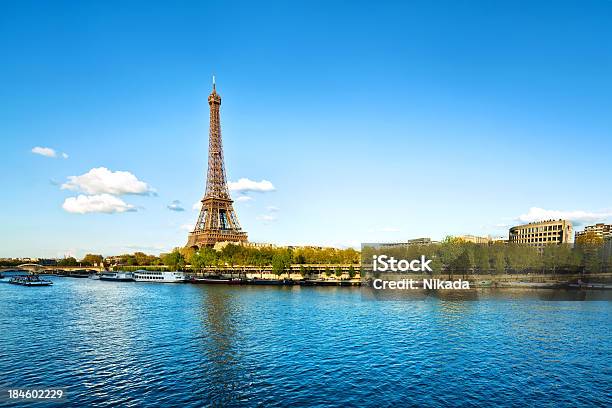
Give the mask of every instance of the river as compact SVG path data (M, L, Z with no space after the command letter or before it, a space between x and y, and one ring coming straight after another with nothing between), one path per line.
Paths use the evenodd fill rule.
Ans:
M36 402L27 406L183 406L353 406L357 407L406 406L612 406L612 344L610 337L612 302L603 301L561 301L490 294L477 301L459 301L430 298L420 301L377 301L364 298L359 288L319 287L274 287L106 282L83 279L53 277L54 286L37 288L0 284L0 387L66 387L66 400L60 403Z

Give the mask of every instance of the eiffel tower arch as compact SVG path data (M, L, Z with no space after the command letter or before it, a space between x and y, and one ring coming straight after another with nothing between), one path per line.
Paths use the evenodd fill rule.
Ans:
M208 98L210 109L210 119L208 165L206 189L199 215L193 231L189 233L187 247L198 248L206 246L213 246L218 242L247 242L247 233L241 229L228 189L224 163L220 121L220 113L221 97L216 91L216 87L213 79L213 89Z

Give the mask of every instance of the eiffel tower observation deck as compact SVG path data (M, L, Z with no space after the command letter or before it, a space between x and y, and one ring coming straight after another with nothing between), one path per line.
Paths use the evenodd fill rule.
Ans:
M206 190L199 215L193 231L189 233L187 247L198 248L206 246L213 246L218 242L247 242L247 233L242 231L228 189L223 154L220 120L220 113L221 97L216 91L216 86L213 76L213 89L208 98L210 109L210 119L208 165Z

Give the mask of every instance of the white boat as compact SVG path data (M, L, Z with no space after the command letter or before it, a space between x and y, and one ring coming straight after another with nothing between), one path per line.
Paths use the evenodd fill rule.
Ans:
M26 275L22 276L16 276L10 279L8 283L24 286L49 286L53 284L51 281L43 279L36 275Z
M103 272L100 276L99 280L110 281L134 281L134 278L132 273L130 272L118 271L114 272Z
M134 280L138 282L146 282L169 283L177 283L186 281L186 277L184 272L176 271L154 271L138 270L134 272Z

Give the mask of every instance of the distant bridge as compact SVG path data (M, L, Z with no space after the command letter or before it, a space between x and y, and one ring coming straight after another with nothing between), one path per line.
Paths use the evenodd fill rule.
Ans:
M0 273L6 274L7 272L37 274L56 274L64 272L68 272L78 270L83 270L100 271L103 269L98 267L80 266L62 266L62 267L54 265L53 266L36 264L34 263L27 263L12 267L0 267Z

